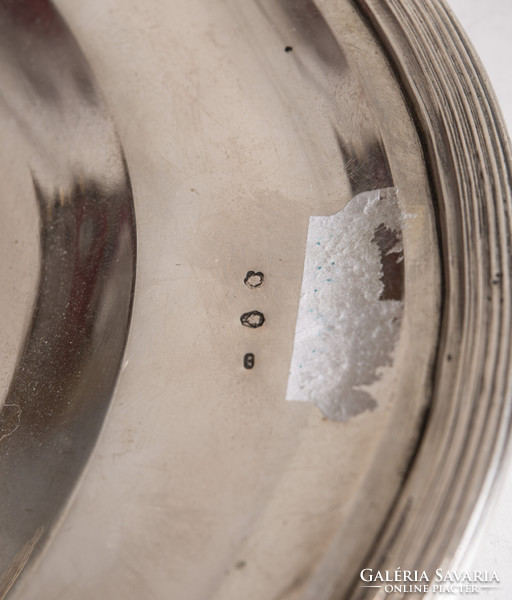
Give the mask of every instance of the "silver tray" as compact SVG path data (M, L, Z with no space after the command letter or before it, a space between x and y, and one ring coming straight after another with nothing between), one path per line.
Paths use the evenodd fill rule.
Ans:
M360 570L424 572L431 581L436 569L461 568L504 458L510 429L511 252L510 161L506 132L485 74L458 24L444 3L406 0L208 2L201 0L126 2L24 1L0 4L1 126L3 137L2 289L0 299L4 343L3 406L0 415L0 598L19 599L306 599L403 597L405 590L363 581ZM312 328L314 310L324 329ZM327 233L325 248L313 236Z

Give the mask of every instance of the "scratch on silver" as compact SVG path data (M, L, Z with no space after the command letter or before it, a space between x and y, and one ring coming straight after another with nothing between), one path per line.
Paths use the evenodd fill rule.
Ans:
M310 218L307 239L302 285L286 399L313 402L327 418L338 421L344 421L365 411L375 409L378 403L367 388L382 377L383 369L392 365L393 354L399 335L403 309L403 274L402 215L398 204L396 187L359 193L339 212L331 216Z
M34 533L32 537L25 542L17 554L6 572L2 575L0 575L0 600L4 599L31 556L37 543L41 537L45 530L44 526L40 526Z
M2 411L0 414L0 442L4 439L11 435L20 427L22 410L20 406L17 404L10 403L12 404L4 404ZM16 413L16 422L14 425L10 424L10 420L6 418L6 414L10 413L10 409L14 409Z

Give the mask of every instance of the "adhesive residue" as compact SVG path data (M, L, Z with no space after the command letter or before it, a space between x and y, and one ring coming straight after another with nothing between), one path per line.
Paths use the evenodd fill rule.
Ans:
M377 402L367 388L380 379L382 368L390 366L398 338L403 310L404 270L402 239L402 215L398 205L396 187L359 193L339 213L326 217L310 217L302 285L286 399L313 402L329 419L343 421L377 406Z

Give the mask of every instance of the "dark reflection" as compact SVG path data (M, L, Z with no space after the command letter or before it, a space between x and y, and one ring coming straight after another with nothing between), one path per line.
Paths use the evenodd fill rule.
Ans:
M41 280L32 324L14 375L0 420L0 476L2 483L0 498L0 514L2 521L2 542L16 551L43 524L47 526L52 522L72 488L94 444L107 408L124 346L129 319L134 273L134 224L131 197L124 188L106 195L98 182L76 182L68 193L56 192L50 197L45 196L35 179L34 185L41 216ZM2 553L2 568L8 567L9 554Z
M60 19L56 13L53 5L46 0L32 0L28 1L18 0L1 0L0 5L3 15L9 16L13 25L20 26L26 31L33 29L37 31L42 29L53 34L65 34L67 32Z
M106 280L130 291L132 278L130 239L132 235L132 216L125 202L124 192L105 196L96 182L75 184L68 194L57 193L51 198L45 197L37 182L33 181L40 210L42 264L41 278L35 315L28 338L9 391L8 402L21 407L23 423L30 424L31 438L43 438L46 443L52 430L59 427L59 421L77 410L76 405L68 402L69 390L84 377L84 372L96 359L98 351L104 353L106 348L112 345L111 333L126 324L127 315L111 310L106 322L104 313L106 300L110 304L117 300L105 286ZM102 358L101 372L108 366L109 355ZM98 321L101 316L104 331L98 330Z
M40 549L69 498L96 441L114 389L129 327L135 272L135 228L133 202L127 170L115 132L88 67L68 29L48 0L0 0L0 61L6 81L0 92L0 124L13 119L30 149L24 160L33 177L35 200L39 208L41 258L39 286L30 326L0 416L0 598L9 589L31 556Z
M351 186L352 197L362 192L374 189L383 189L394 186L390 168L382 141L376 138L368 140L364 152L355 152L348 146L347 141L343 139L340 133L336 131L336 137L339 150L344 162Z
M66 89L71 85L77 88L82 99L92 102L96 101L96 94L88 66L75 41L70 34L65 24L49 0L0 0L0 42L3 59L8 59L9 63L16 67L17 76L23 78L37 96L38 100L53 104L58 103ZM62 77L55 77L56 71L69 78L66 82L66 86L62 87Z

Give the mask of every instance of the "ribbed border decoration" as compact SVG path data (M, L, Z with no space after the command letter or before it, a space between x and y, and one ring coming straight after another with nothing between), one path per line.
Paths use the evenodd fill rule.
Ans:
M442 334L437 363L435 388L424 436L392 515L365 566L383 569L420 569L432 573L438 567L456 566L482 514L505 454L511 423L511 160L507 136L499 109L482 67L453 16L442 2L423 0L355 0L375 29L399 75L418 122L432 179L438 219L444 278ZM383 590L364 590L355 585L354 597L382 594Z

